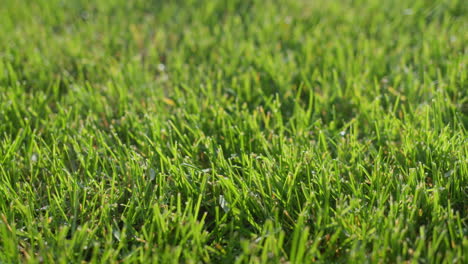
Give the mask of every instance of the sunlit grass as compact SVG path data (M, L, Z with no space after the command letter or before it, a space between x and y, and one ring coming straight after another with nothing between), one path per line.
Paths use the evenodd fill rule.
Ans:
M464 0L430 1L377 0L205 1L114 0L110 1L4 0L0 5L0 263L82 263L313 263L396 263L468 263L468 238L468 111L467 48L468 8Z

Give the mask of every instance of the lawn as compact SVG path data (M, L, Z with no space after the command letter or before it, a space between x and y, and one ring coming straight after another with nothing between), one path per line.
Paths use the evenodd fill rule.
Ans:
M468 263L468 4L463 0L165 0L119 0L99 1L77 0L2 0L0 6L0 263L416 263Z

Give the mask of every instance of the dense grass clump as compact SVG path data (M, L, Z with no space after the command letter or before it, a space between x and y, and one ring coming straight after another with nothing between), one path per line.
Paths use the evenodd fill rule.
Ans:
M285 0L197 0L177 1L147 0L74 1L50 0L2 0L0 6L0 263L152 263L398 263L468 263L468 49L468 6L465 0L387 0Z

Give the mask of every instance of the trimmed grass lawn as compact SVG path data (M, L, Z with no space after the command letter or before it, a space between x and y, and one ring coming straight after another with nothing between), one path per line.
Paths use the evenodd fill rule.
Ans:
M98 1L76 0L2 0L0 6L0 263L374 263L468 263L468 4L463 0L341 0L120 0Z

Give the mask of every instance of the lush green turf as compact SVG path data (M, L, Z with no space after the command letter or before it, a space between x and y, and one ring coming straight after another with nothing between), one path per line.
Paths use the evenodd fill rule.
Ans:
M0 6L0 263L30 262L59 263L101 262L222 263L306 263L311 261L350 263L376 262L468 263L468 85L468 6L464 0L435 1L431 0L341 0L271 0L113 1L2 0Z

